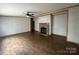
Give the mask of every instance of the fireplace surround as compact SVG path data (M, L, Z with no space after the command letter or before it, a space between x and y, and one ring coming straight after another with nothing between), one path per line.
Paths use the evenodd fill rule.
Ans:
M49 32L49 24L47 23L39 23L39 29L41 34L47 36Z

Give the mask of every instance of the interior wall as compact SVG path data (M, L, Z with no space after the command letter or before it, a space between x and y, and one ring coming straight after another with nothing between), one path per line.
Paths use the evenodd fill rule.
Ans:
M34 18L35 24L35 31L39 31L39 24L38 19L40 18L36 17Z
M35 30L39 32L39 23L49 23L49 36L51 33L51 15L45 15L47 16L43 16L35 18Z
M53 18L53 23L52 21L53 24L52 29L52 33L58 35L67 36L67 14L62 14L60 15L54 15Z
M79 5L78 7L70 8L69 11L69 15L68 28L68 39L67 37L68 41L71 41L79 44Z
M18 33L26 32L30 31L30 20L25 18L26 17L0 17L0 36L4 36Z

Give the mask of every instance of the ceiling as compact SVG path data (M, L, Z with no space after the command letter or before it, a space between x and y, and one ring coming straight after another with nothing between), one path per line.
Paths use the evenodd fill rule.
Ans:
M25 13L28 12L32 12L36 15L38 15L42 13L48 12L49 11L53 11L67 7L73 6L78 4L74 3L0 3L0 16L25 16Z

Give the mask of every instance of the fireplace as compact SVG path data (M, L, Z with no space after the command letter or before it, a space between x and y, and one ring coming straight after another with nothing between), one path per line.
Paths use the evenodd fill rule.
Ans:
M40 23L39 26L40 33L43 35L48 35L49 31L49 28L48 23Z
M41 27L41 31L40 32L44 34L47 34L47 28L43 27Z

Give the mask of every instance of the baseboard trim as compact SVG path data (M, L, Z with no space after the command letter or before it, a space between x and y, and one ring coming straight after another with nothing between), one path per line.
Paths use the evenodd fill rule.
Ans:
M52 36L56 36L66 38L68 37L60 35L55 34L51 34Z
M5 37L7 37L19 34L23 33L27 33L31 31L26 31L28 32L24 32L12 34L3 36L0 36L0 38Z
M66 42L70 42L74 44L78 44L77 45L79 48L79 43L74 42L66 40L68 41Z

